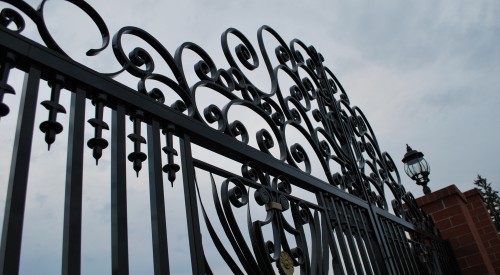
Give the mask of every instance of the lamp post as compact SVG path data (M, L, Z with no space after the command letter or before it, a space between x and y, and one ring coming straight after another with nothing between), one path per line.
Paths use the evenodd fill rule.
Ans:
M413 180L417 182L415 183L422 186L424 194L428 195L431 191L427 184L429 180L428 176L430 172L430 167L426 160L422 157L425 155L421 152L414 150L407 144L407 151L402 160L406 174Z

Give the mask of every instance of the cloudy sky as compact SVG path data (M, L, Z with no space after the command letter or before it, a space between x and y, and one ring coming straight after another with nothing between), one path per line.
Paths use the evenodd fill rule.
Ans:
M349 96L352 104L360 107L368 118L383 151L387 151L395 160L406 188L418 196L423 193L405 174L401 160L404 154L406 143L423 152L431 167L429 188L436 190L454 184L464 191L474 187L472 183L478 173L492 182L496 190L500 190L500 171L497 156L500 152L500 107L500 3L496 1L304 1L251 1L189 0L173 3L151 0L138 1L120 0L106 1L88 0L90 4L100 13L112 34L123 26L131 25L145 29L153 35L173 54L178 46L188 40L203 47L221 67L226 67L220 44L220 34L231 26L239 29L257 47L256 30L263 25L271 25L287 42L297 37L308 45L314 45L325 58L324 64L334 72ZM60 45L74 58L99 71L110 72L117 68L97 57L85 57L83 53L88 49L99 45L99 37L90 20L71 5L49 0L46 12L47 21ZM105 261L91 255L110 252L107 241L100 233L89 228L84 236L90 245L84 245L85 271L93 275L93 266L99 266L98 270L108 270ZM96 223L106 224L108 205L99 199L100 191L86 194L88 213L101 213L102 215L86 215ZM27 202L33 209L50 201L55 207L61 206L62 200L54 202L48 196L64 193L62 186L47 189L41 186L30 194L35 202ZM2 151L0 194L5 194L10 153ZM132 229L131 246L135 248L137 259L142 250L148 255L148 248L141 248L142 228ZM25 230L39 231L48 236L57 235L61 228L34 223L35 230L27 223ZM138 195L129 199L132 206L148 196L145 186L134 189ZM15 114L0 121L1 134L15 124ZM40 258L47 244L34 241L29 250ZM139 275L149 263L132 259L132 267ZM24 252L25 274L30 274L30 266L40 266L31 262L31 256ZM97 184L100 171L96 168L94 177L90 171L85 181ZM51 150L51 157L59 155L64 158L64 145ZM146 205L129 210L138 220L142 218L140 211ZM38 175L48 171L42 164L29 173ZM41 151L34 150L34 162L46 154L45 146ZM55 181L64 181L64 175L58 177L55 169L52 174ZM54 246L54 253L60 253L59 239ZM57 262L46 270L58 270ZM60 139L63 145L66 138L63 131ZM54 219L60 222L61 214L55 214ZM8 144L8 140L2 136L2 144ZM27 34L35 34L34 30L27 29ZM27 215L37 216L36 210ZM36 6L39 1L28 1ZM109 163L104 155L103 164Z

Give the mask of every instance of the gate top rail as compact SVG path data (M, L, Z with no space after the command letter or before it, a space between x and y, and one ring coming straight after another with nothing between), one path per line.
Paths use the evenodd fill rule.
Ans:
M396 167L389 154L381 150L371 126L360 108L352 106L346 92L331 70L323 65L324 57L314 48L295 38L288 43L274 30L268 26L262 26L257 33L259 52L241 32L233 28L227 29L221 36L222 50L230 68L219 68L205 50L194 43L187 42L179 46L173 55L155 38L140 28L127 26L118 30L112 38L104 21L96 11L84 1L68 0L91 18L98 28L102 39L101 48L87 50L87 55L97 55L108 48L110 43L116 60L122 68L115 73L99 73L74 61L61 48L48 29L43 15L46 0L36 9L23 1L1 0L13 7L3 9L0 14L1 59L24 71L34 64L43 67L42 78L54 82L54 75L63 75L65 89L74 91L76 87L89 89L88 97L95 99L102 95L106 96L106 106L115 109L117 105L123 105L130 116L142 115L139 121L149 123L153 120L175 124L175 134L189 133L194 143L237 161L263 167L274 174L286 174L302 188L330 193L358 204L367 202L378 208L377 213L391 219L396 218L388 213L385 185L393 195L392 207L396 215L414 226L416 230L434 234L432 221L417 207L413 195L405 191ZM255 133L250 133L244 123L231 117L229 112L236 107L245 107L268 124ZM197 102L197 91L207 89L227 99L222 108L212 103L201 111ZM265 67L272 87L268 91L255 83L243 72ZM25 16L34 22L45 45L39 45L20 35L25 27ZM125 36L133 36L141 40L162 58L154 61L149 51L142 47L136 47L127 54L123 46ZM307 152L302 144L290 142L285 133L289 129L295 129L304 137L313 152ZM13 92L7 84L8 73L1 78L0 103L3 111L0 116L8 115L8 107L2 102L4 94ZM111 78L127 73L137 79L137 90L132 89ZM312 157L319 159L327 183L311 175ZM189 51L200 57L193 71L186 69L193 64L183 64L183 54ZM158 73L154 62L165 62L174 77ZM195 83L189 83L186 76L193 73L199 78ZM168 102L167 92L176 94L179 100ZM259 149L248 146L253 134ZM280 79L287 77L293 84L286 87ZM163 89L156 88L148 89L150 83L162 84ZM233 48L229 40L236 38L239 44ZM272 46L263 35L270 35L274 40ZM340 170L332 170L331 163L339 166ZM279 151L276 157L272 150Z

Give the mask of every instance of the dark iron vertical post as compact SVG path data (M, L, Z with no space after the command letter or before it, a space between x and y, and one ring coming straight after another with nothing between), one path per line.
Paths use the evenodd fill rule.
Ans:
M340 248L336 245L334 231L337 225L333 223L338 223L338 217L334 207L331 202L330 198L325 194L320 193L316 195L319 204L323 206L325 210L324 214L322 216L322 229L323 238L328 239L328 243L332 256L332 265L331 267L334 274L338 274L343 275L347 272L342 266L343 259L341 254ZM323 247L323 254L327 253L327 247L326 243ZM323 263L324 267L323 270L325 271L329 269L325 266L330 263Z
M385 268L383 259L380 252L380 247L373 243L374 236L373 229L369 229L369 224L367 224L366 217L368 210L359 208L357 210L357 215L359 218L359 222L361 226L361 232L360 236L364 241L367 250L370 257L370 261L375 274L385 274L388 272L383 268Z
M331 207L332 215L330 219L334 218L335 223L332 228L335 232L340 249L342 254L342 258L347 274L355 274L354 267L351 259L349 255L348 246L346 242L346 238L344 236L344 226L341 224L344 222L345 218L337 205L337 201L334 201L338 198L327 197L327 199L330 204L331 205L325 204Z
M394 255L391 251L387 233L385 231L373 204L369 202L368 205L369 209L368 213L369 221L368 223L373 225L375 239L380 249L384 262L380 262L381 266L383 264L387 267L388 274L398 274L397 267L395 261L395 257L398 255Z
M112 250L112 275L129 275L128 245L127 209L126 171L126 157L125 108L121 105L117 103L116 110L112 111L111 147L111 228Z
M2 237L0 247L0 274L5 275L13 275L18 274L20 258L23 227L24 215L31 151L36 109L37 98L41 74L41 70L32 65L25 77L21 100L14 144L11 162L11 167L6 198L6 203L4 215Z
M402 249L404 253L405 261L409 266L409 270L414 270L418 269L414 261L416 260L411 254L409 244L403 228L395 224L396 225L393 225L396 232L396 236L400 243L402 247Z
M154 268L155 275L160 275L169 274L169 268L168 247L165 209L162 164L161 157L160 128L158 122L153 120L150 125L147 126L147 140L149 160L149 177L150 197L151 219L153 248Z
M383 224L384 230L386 235L386 239L394 255L393 259L399 269L398 274L407 274L407 271L405 265L404 260L401 249L398 245L398 241L395 237L394 232L392 229L391 222L387 221L384 221Z
M68 275L80 274L81 266L81 235L82 213L82 188L83 166L84 137L85 115L85 100L86 96L84 90L78 88L71 95L71 103L68 138L67 160L66 167L65 203L64 210L63 237L62 262L62 275Z
M385 230L384 231L383 221L380 220L372 205L370 205L370 214L371 222L376 230L375 232L376 240L380 245L382 254L386 264L389 271L393 272L390 274L399 274L398 269L396 256L392 251L390 241L388 240L388 236Z
M195 173L192 155L190 136L184 133L180 143L183 175L184 192L186 209L186 214L189 237L192 269L192 274L205 275L205 263L198 213L195 180Z
M354 236L352 231L353 223L352 225L353 218L351 212L346 210L346 204L348 204L343 201L339 200L337 202L337 211L340 211L340 215L342 215L344 220L342 227L342 231L347 242L351 257L354 263L354 266L356 269L357 274L364 274L362 269L363 265L360 258L360 252L357 248L355 244Z
M352 219L353 223L353 227L352 231L354 241L357 245L357 249L363 263L364 269L366 274L372 275L373 273L371 267L371 265L366 247L362 244L362 237L363 231L360 225L361 221L357 215L358 207L357 205L345 205L345 207L349 213Z

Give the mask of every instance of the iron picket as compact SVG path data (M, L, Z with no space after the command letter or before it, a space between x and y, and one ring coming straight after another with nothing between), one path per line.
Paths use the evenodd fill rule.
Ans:
M126 158L125 118L126 116L124 106L117 104L116 109L112 111L111 117L112 121L111 130L111 218L112 274L121 274L128 275L129 271L128 229L127 206L127 197Z
M148 125L147 129L149 161L149 181L150 193L151 215L153 250L154 270L156 275L163 275L170 274L168 252L167 231L167 227L165 215L165 208L162 165L161 157L160 126L158 122L152 121L150 125Z
M27 74L25 76L22 93L13 151L12 156L6 200L3 224L2 237L0 247L0 271L3 274L18 274L20 259L25 207L31 152L35 118L36 106L42 70L34 65L29 67Z
M62 274L80 274L81 270L81 247L82 225L82 194L83 184L84 138L86 91L80 88L76 88L75 92L71 94L70 118L68 137L67 162L66 176L65 195L64 221L63 230L62 267Z

